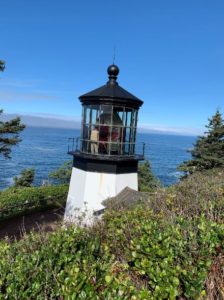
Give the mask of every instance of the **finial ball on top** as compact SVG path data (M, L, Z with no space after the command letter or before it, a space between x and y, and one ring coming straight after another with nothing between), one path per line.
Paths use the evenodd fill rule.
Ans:
M114 77L115 77L119 74L119 70L118 66L117 66L113 64L109 66L107 70L108 75Z

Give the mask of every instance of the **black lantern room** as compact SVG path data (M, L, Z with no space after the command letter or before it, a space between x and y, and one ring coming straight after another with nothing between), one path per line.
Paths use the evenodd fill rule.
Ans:
M68 152L74 156L74 167L90 171L120 172L131 171L131 169L137 169L137 162L144 159L144 153L140 154L136 154L136 139L138 115L138 110L144 102L124 89L118 84L117 79L119 72L119 68L114 64L109 66L107 70L109 79L105 85L83 95L79 97L82 107L82 120L80 141L78 149Z

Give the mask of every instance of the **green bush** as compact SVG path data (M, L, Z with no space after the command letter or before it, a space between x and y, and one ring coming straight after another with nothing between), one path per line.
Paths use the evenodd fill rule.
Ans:
M177 295L190 299L197 299L205 293L204 287L208 272L212 262L213 256L217 255L217 247L223 244L224 226L205 219L203 215L187 220L181 217L177 218L171 222L165 220L163 216L154 213L151 209L140 208L124 212L120 211L114 212L106 216L107 220L107 227L104 229L107 235L107 243L115 257L121 261L127 262L128 270L132 277L135 286L147 286L148 299L176 299ZM146 299L140 297L137 299Z
M138 182L139 190L143 192L150 192L161 186L159 179L158 179L153 175L149 161L146 160L146 161L139 163L138 168Z
M142 206L124 213L120 212L108 212L103 223L98 224L93 228L70 228L59 229L55 232L47 235L33 234L26 236L23 240L10 244L6 241L0 242L0 299L5 299L6 295L10 299L134 299L176 299L177 295L189 299L197 299L206 293L204 287L206 278L213 259L217 254L217 249L223 242L223 226L206 220L204 216L197 217L191 222L182 218L177 219L173 224L154 214L150 209L145 210Z
M224 251L224 218L223 214L224 202L223 170L214 170L205 174L194 174L179 184L167 189L160 189L150 194L150 199L142 204L130 207L108 210L100 221L92 227L84 228L75 227L59 228L55 232L46 234L33 234L27 235L20 241L11 243L6 240L0 242L0 299L110 299L120 300L127 299L135 300L148 299L205 299L211 292L215 295L213 299L221 299L224 293L223 280L223 271L218 271L224 267L223 255Z
M116 281L111 277L114 259L99 240L98 235L93 235L88 229L79 229L69 228L67 229L61 229L56 232L46 236L40 235L30 235L21 241L10 245L5 241L1 243L0 248L0 287L0 299L7 297L10 299L106 299L131 299L133 292L131 286L128 286L128 279L123 278L119 281ZM116 296L120 293L120 297Z
M14 183L14 187L16 188L27 187L31 187L33 184L34 179L35 175L35 171L32 167L31 169L26 169L22 170L19 176L15 176L13 179Z
M72 171L73 161L71 160L64 162L62 166L61 166L57 169L49 173L49 178L52 179L58 183L65 184L69 184L71 176Z
M68 185L59 185L57 186L52 186L30 187L26 187L18 189L16 188L10 188L4 191L0 192L0 220L14 216L19 215L40 209L52 207L60 207L65 204L68 190Z

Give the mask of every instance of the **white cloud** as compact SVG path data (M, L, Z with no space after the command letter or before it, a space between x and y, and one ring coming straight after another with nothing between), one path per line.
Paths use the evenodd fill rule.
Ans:
M27 92L22 92L10 90L1 90L0 93L0 101L14 101L31 100L29 101L36 100L51 100L60 99L60 97L56 95L50 94L49 94L46 92L39 91Z
M81 122L81 117L73 116L72 115L70 116L61 115L55 114L43 113L39 112L39 113L34 112L24 113L26 112L22 113L24 112L18 114L25 116L29 116L45 118L60 120L67 121L74 121Z
M149 124L151 123L141 124L140 122L139 127L139 129L145 131L151 131L167 133L173 134L177 134L182 135L180 134L189 135L200 135L204 133L203 129L197 128L188 127L174 126L169 126L161 124Z
M20 88L31 88L38 87L40 83L44 82L42 80L32 79L15 79L5 78L1 78L0 84L1 82L1 87Z
M45 114L38 114L34 115L26 114L3 114L1 117L2 120L5 121L9 120L18 116L21 118L22 122L28 126L42 127L63 128L69 128L73 129L77 128L79 129L81 124L80 120L77 118L73 118L67 119L66 117L62 118L62 116L57 116L55 115L50 117L49 115Z

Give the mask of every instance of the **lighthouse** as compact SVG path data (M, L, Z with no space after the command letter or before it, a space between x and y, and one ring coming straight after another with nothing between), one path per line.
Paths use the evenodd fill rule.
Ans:
M144 159L144 151L140 154L137 153L136 136L137 131L138 113L143 101L139 99L120 86L117 81L117 77L119 73L119 68L114 64L109 66L107 70L108 76L108 80L106 84L79 97L82 107L82 114L81 133L78 146L68 150L68 153L73 156L73 166L65 212L65 219L72 221L77 215L77 211L82 211L86 209L91 213L99 211L103 209L102 201L110 197L114 197L125 188L128 187L134 190L138 190L138 177L137 170L139 161Z

